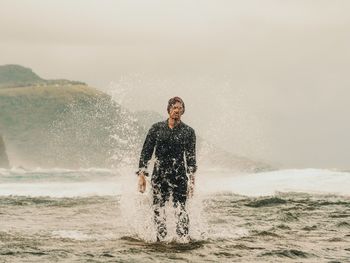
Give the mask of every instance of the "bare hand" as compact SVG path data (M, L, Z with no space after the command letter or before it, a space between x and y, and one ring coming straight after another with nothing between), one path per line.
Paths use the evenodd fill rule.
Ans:
M190 177L188 185L188 190L187 194L189 198L192 198L194 193L195 180L195 176L192 174Z
M139 192L144 193L146 189L146 182L145 175L142 173L141 172L138 176L138 188Z

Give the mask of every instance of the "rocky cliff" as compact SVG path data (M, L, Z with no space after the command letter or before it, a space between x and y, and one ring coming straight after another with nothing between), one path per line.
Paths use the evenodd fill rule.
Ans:
M0 134L0 168L9 168L10 165L9 162L4 141L2 136Z

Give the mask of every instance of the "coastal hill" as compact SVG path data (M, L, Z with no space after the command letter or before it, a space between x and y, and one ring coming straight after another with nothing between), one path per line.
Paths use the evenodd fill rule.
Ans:
M16 87L21 86L26 86L41 85L39 84L46 85L65 85L69 84L76 85L78 84L82 85L86 85L85 83L77 81L71 81L63 79L49 80L45 80L40 77L29 68L24 67L19 65L0 65L0 88Z
M0 132L3 136L11 164L26 167L54 167L69 168L92 167L112 167L124 161L124 156L130 155L130 151L139 145L139 136L142 132L132 114L115 102L108 95L81 82L64 80L45 80L39 77L29 69L19 66L8 65L0 67L0 83L8 83L0 88ZM23 85L26 80L27 85Z
M111 168L126 164L137 165L137 159L148 128L155 121L162 119L159 114L150 112L131 112L127 109L113 100L110 96L79 81L59 80L46 80L41 78L30 69L21 66L11 65L0 66L0 133L3 137L6 146L7 154L11 164L16 166L49 168L56 167L74 169L92 167L102 167ZM199 147L200 159L207 164L211 162L217 166L226 167L250 171L268 169L268 165L227 153L199 138Z

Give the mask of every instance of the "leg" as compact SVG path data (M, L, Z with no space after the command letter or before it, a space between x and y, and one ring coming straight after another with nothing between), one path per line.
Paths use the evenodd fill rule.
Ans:
M177 218L177 224L176 233L177 233L179 237L184 237L188 236L189 228L189 217L187 212L185 208L185 204L181 203L174 203L175 210L175 214Z
M153 198L154 216L154 220L157 230L157 241L161 241L162 240L166 237L167 233L166 222L166 218L164 206L165 206L165 202L169 200L169 194L170 194L166 186L160 182L156 183L157 182L152 182L153 188Z
M157 231L157 241L159 241L163 240L166 236L167 235L166 220L164 208L164 206L156 205L158 206L154 207L154 221L156 225Z
M187 180L183 180L178 183L174 189L173 194L173 198L175 211L175 215L177 219L177 227L176 231L179 237L186 237L188 236L189 228L189 217L187 212L185 208L186 204L187 196Z

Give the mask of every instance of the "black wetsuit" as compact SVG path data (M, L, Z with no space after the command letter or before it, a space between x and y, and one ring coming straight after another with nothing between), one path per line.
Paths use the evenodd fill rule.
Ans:
M187 125L181 122L172 129L168 125L168 120L154 124L151 128L148 133L142 149L139 165L139 171L145 171L154 151L156 159L151 179L153 190L153 201L155 216L155 222L157 226L158 233L157 238L161 239L165 237L167 233L164 213L162 208L172 195L173 204L176 209L176 214L178 218L177 229L178 236L184 236L188 234L188 223L189 221L185 206L187 198L187 183L188 179L187 174L192 174L197 170L196 161L196 138L194 130Z

